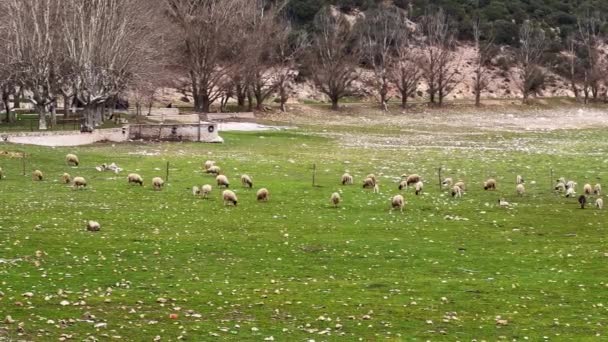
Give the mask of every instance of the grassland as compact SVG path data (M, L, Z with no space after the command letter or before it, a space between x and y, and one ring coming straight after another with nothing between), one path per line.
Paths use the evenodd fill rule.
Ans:
M25 176L21 159L0 157L6 178L0 181L0 320L10 315L15 323L0 322L0 340L56 340L62 337L77 340L151 340L160 335L161 341L254 340L296 341L371 340L602 340L608 324L607 211L579 209L575 199L567 199L551 191L551 173L586 183L607 182L608 129L598 129L540 132L485 132L445 137L437 135L442 144L398 144L418 139L415 133L377 125L367 131L347 126L309 126L287 132L224 133L225 144L156 143L104 144L68 149L2 145L0 149L26 151ZM217 188L209 201L193 197L189 188L214 181L200 170L206 159L213 159L226 171L240 200L238 207L223 207ZM398 192L396 182L402 173L420 173L426 178L425 193L419 197L408 191L405 213L389 211L389 198ZM455 200L437 187L437 169L441 166L444 175L464 179L470 186L462 200ZM347 169L359 182L368 173L380 174L381 194L366 192L358 185L342 187L338 178ZM58 182L63 172L86 177L90 186L78 192ZM170 163L169 183L161 193L151 190L151 177L165 175L166 162ZM93 167L103 162L115 162L126 170L119 175L97 172ZM127 172L140 172L147 182L144 187L126 185ZM527 194L522 198L515 197L515 174L526 177ZM481 182L491 175L499 180L498 192L483 192ZM256 203L255 189L264 186L271 191L270 203ZM77 168L66 167L63 160L66 153L78 153L82 164ZM254 190L241 188L237 178L242 172L253 176ZM356 136L387 144L345 144L344 136ZM345 202L336 210L327 200L333 191L340 191ZM103 225L100 233L85 232L85 220L97 220ZM30 172L40 168L47 177L43 182L32 182ZM501 196L513 203L510 209L499 208L496 202ZM316 186L312 186L312 165L317 167Z

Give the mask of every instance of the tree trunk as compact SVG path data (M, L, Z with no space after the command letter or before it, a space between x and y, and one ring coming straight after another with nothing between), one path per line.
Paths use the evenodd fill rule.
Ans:
M194 74L194 73L191 72L190 74L192 86L192 92L194 101L194 105L195 111L200 112L201 112L201 107L199 90L197 80Z
M85 105L85 107L83 111L83 117L81 131L86 132L91 132L94 130L95 124L95 119L97 108L96 110L96 105L92 104L87 104L89 105Z
M239 83L238 82L235 86L236 91L237 103L237 104L240 109L244 109L247 95L246 97L246 91L244 90L245 86L244 86Z
M21 87L20 87L19 91L14 93L14 102L13 100L14 105L14 109L18 109L21 108L20 103L21 103L22 95L23 91Z
M335 97L333 97L331 99L332 105L331 109L335 111L339 110L339 98Z
M255 92L256 106L256 110L261 111L263 110L263 105L264 99L262 94L258 91Z
M286 91L285 91L284 87L281 87L279 90L280 104L280 108L281 112L286 112L286 105L288 98Z
M475 105L476 107L480 107L481 105L481 93L478 88L477 90L476 88L475 93Z
M39 130L47 130L46 113L47 115L46 107L45 105L41 105L37 104L35 107L38 114L38 119L39 125L38 123Z
M72 103L72 98L69 96L64 94L63 96L64 112L63 110L64 118L65 119L69 118L70 114L70 110Z
M204 94L201 94L201 102L200 104L202 113L208 113L210 112L211 102L208 95L206 93L202 93Z
M402 91L401 94L401 105L402 109L407 109L407 104L408 98L407 93L406 91Z
M253 98L252 93L249 89L247 92L247 96L248 110L249 112L253 111Z
M55 127L57 124L57 118L56 113L57 115L57 108L56 110L57 105L57 101L55 98L51 103L50 120L50 124L51 128L55 128Z

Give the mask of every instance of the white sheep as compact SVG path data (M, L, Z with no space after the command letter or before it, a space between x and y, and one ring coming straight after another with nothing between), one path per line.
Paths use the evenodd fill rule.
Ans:
M570 198L570 197L574 197L576 194L575 189L571 187L567 189L565 197Z
M522 183L518 183L516 187L516 192L519 196L523 196L525 193L525 187Z
M559 182L555 185L554 189L559 192L564 192L566 191L566 187L565 183L561 182Z
M67 164L71 166L77 166L79 165L79 161L78 157L74 154L67 154L65 158Z
M87 183L84 177L74 177L73 182L73 187L76 189L81 189L86 187L87 185Z
M577 183L573 181L570 181L566 182L566 189L570 189L571 188L575 190Z
M221 168L215 164L208 169L206 171L207 174L218 175L221 173Z
M415 184L415 195L417 195L421 194L423 189L424 185L422 181L420 181Z
M250 176L249 176L245 174L241 176L241 182L244 187L247 187L252 188L253 186L253 182Z
M460 188L461 192L467 191L466 190L466 186L464 182L464 181L459 180L459 181L454 184L456 186Z
M413 174L408 176L406 175L402 175L402 178L406 178L406 182L407 186L409 186L417 183L421 181L421 177L417 174Z
M373 193L379 193L380 191L379 185L377 182L374 186L373 191Z
M505 208L510 207L510 203L504 199L502 199L502 198L498 200L498 203L500 207Z
M71 181L71 177L68 173L64 173L61 178L61 182L65 184L69 184Z
M354 183L354 179L353 176L348 173L344 173L341 178L341 181L342 185L351 185Z
M206 162L205 160L204 166L203 164L204 170L208 170L215 165L215 161L207 160Z
M236 195L233 191L229 190L225 190L224 192L223 190L222 197L225 205L233 204L232 205L237 207L238 199Z
M452 187L453 181L453 179L449 177L447 178L445 178L442 182L442 186L445 187L449 188Z
M601 189L602 191L601 183L600 185L599 183L594 186L594 194L598 196L602 195L601 194Z
M256 196L258 201L267 202L269 198L269 192L266 188L262 188L257 191Z
M491 178L484 182L484 190L496 190L496 180Z
M138 184L141 186L145 185L144 184L143 178L138 174L136 173L132 173L128 175L128 183L130 184L135 183L133 184Z
M591 195L593 193L593 189L591 185L587 183L587 184L584 185L583 190L584 194L587 195Z
M516 184L524 184L525 182L524 178L520 175L517 175L516 178Z
M152 179L152 183L154 190L158 190L156 191L162 190L162 189L164 185L164 180L160 177L155 177Z
M218 188L225 187L225 188L229 188L229 182L228 178L224 175L218 175L216 178L216 180Z
M206 184L201 187L201 193L203 198L208 198L209 195L212 191L212 186L208 184Z
M193 196L199 196L201 193L201 191L199 187L197 186L193 186L192 188L192 192Z
M406 180L402 180L399 184L398 189L400 190L407 189L407 187L408 185Z
M373 178L369 177L368 177L364 179L363 184L363 188L367 189L374 188L376 184L376 182Z
M87 222L86 230L94 232L100 231L100 227L101 228L99 223L91 220Z
M32 175L33 180L36 181L42 181L43 179L43 175L42 171L38 170L35 170Z
M365 178L365 180L363 181L370 179L372 180L374 186L376 184L377 180L376 176L374 175L376 174L368 174Z
M395 195L391 200L392 210L393 208L393 210L398 208L402 213L405 203L404 197L401 195Z
M461 198L462 196L462 188L456 185L454 185L452 189L452 197L457 198Z
M597 198L595 202L595 204L596 208L601 210L603 207L603 199L601 198Z
M336 209L341 201L341 197L339 193L335 192L331 195L330 199L330 203L332 203Z

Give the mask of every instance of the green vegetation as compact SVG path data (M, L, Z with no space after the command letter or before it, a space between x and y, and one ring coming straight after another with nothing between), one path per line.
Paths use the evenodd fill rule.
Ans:
M608 322L606 294L606 211L578 209L575 199L566 199L551 192L550 170L584 184L606 180L607 130L563 131L552 133L495 133L457 134L457 141L442 142L449 148L425 147L443 141L445 132L427 132L430 139L400 146L412 133L376 124L362 132L346 127L307 127L305 131L223 134L225 145L177 143L97 145L75 148L50 148L3 145L2 149L27 151L26 176L22 176L23 160L0 157L6 178L0 181L3 204L0 211L0 340L56 340L64 334L76 340L121 336L123 340L176 340L180 335L191 341L211 340L213 336L228 340L262 340L271 336L280 341L348 339L498 340L501 335L508 340L590 340L604 336ZM201 164L208 159L214 159L224 169L239 197L239 207L223 207L218 188L208 201L191 196L191 186L214 182L212 177L202 174ZM398 192L396 181L402 173L420 172L426 179L426 194L416 197L408 190L406 212L389 213L389 198ZM454 200L436 184L438 166L444 166L444 175L465 179L470 187L462 200ZM86 177L90 186L80 192L58 182L63 172ZM358 184L370 171L380 176L381 194L366 192ZM340 146L336 138L350 135L387 145ZM166 162L170 162L170 181L162 192L152 191L150 181L153 176L165 176ZM514 195L514 179L519 172L526 178L528 194L521 199ZM115 162L126 170L119 175L96 172L94 165ZM126 174L138 171L147 181L144 187L126 185ZM498 177L498 192L484 192L479 185L488 176ZM263 186L272 191L269 203L255 203L255 189ZM347 169L357 178L354 186L340 187L338 178ZM77 169L64 166L64 155L76 152L82 163ZM246 172L254 178L254 190L242 189L237 176ZM336 210L328 202L331 192L341 190L344 203ZM85 231L85 220L98 220L102 227L98 234ZM40 168L47 177L43 182L32 182L30 172ZM514 204L508 210L495 204L501 195ZM316 187L311 187L312 165L317 164ZM16 321L10 325L2 321L8 314Z

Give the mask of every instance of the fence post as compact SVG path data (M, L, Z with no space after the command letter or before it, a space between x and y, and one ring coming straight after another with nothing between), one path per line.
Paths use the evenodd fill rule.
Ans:
M167 180L165 180L168 184L169 180L169 172L170 162L167 162L166 167L166 177L165 179Z
M316 164L317 163L313 164L313 169L312 182L312 186L315 187L316 185Z
M439 167L438 169L439 185L439 190L441 193L442 189L442 174L441 176L442 171L442 167Z
M554 189L553 185L554 177L554 171L552 167L550 170L550 186L552 191Z
M26 174L26 153L24 152L22 152L22 171L24 177Z

